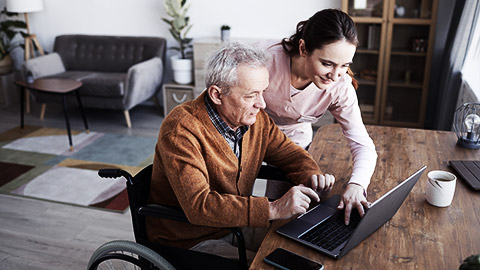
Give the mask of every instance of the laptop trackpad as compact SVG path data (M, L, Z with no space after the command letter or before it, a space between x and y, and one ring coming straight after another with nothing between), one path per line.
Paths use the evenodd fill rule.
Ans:
M301 234L314 225L324 220L332 215L337 211L336 208L338 204L340 199L340 195L335 195L318 205L314 208L305 214L294 220L286 224L277 230L277 232L295 237Z
M300 219L311 224L312 225L314 225L329 217L337 211L337 207L340 201L340 194L339 196L338 194L331 197L325 201L321 203L299 218Z

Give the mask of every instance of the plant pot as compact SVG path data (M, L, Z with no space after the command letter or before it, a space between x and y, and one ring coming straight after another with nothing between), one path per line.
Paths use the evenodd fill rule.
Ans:
M172 68L173 72L173 78L176 83L181 84L189 84L193 82L193 60L191 59L181 59L180 56L176 55L171 57Z
M13 68L13 62L10 55L6 55L5 57L0 60L0 75L10 74Z
M223 29L225 30L221 30L221 40L224 42L229 42L230 38L230 29Z

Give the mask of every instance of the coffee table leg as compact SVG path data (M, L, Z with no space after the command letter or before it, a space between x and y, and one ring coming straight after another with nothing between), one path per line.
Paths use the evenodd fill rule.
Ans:
M24 99L24 95L25 89L22 87L21 86L20 93L20 103L21 119L21 127L23 130L24 126L24 104L25 100Z
M75 90L75 92L77 99L81 112L85 127L87 135L89 133L89 129L88 125L84 111L83 106L81 100L80 94L79 94L78 90Z
M72 141L70 125L69 120L67 109L67 103L65 94L60 95L62 96L63 105L65 118L66 122L67 129L69 142L70 146L70 151L73 151L73 145Z

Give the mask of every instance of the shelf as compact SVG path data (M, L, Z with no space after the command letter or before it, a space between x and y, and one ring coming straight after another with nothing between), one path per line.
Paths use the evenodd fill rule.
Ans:
M361 112L363 120L365 123L370 124L374 123L375 119L375 107L373 104L363 103L359 103L359 105Z
M391 81L393 82L389 82L388 85L389 87L406 88L411 88L416 89L414 88L422 89L423 87L423 85L421 83L417 82L412 82L408 83L401 81Z
M376 23L380 24L384 22L385 20L383 18L373 17L363 17L353 16L352 18L355 22L356 23Z
M365 48L357 48L356 53L357 54L379 54L379 50L373 50Z
M394 24L413 25L430 25L432 22L432 20L430 19L408 18L394 18L389 21L393 23Z
M358 78L358 81L359 85L371 85L375 86L377 84L377 80L376 78L374 79L366 79Z
M366 124L368 125L372 124L376 124L377 121L376 120L373 116L373 115L370 114L366 114L362 113L362 119L365 125Z
M342 0L342 10L350 13L357 27L359 44L351 68L354 72L359 83L357 94L364 123L373 124L412 127L423 127L426 110L426 103L428 95L428 82L430 78L430 70L435 28L437 17L438 0Z
M427 54L426 52L422 52L406 51L393 51L392 50L391 55L408 56L423 57L427 56Z

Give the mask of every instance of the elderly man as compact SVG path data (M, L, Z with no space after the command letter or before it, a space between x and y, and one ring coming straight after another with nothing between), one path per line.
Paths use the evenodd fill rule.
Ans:
M330 189L334 183L334 177L328 174L322 175L316 163L308 153L284 135L264 111L265 103L262 95L269 83L269 75L266 65L266 56L262 51L252 46L233 42L212 55L208 62L206 70L206 90L196 99L178 106L172 110L162 123L155 151L150 197L152 203L181 207L192 224L153 218L147 218L147 231L150 240L161 244L194 249L227 257L238 257L238 252L232 245L232 238L227 227L245 227L246 248L253 251L257 250L272 219L287 219L295 215L305 213L311 201L319 201L318 192ZM270 203L266 197L251 197L253 184L263 161L281 168L297 186L293 187L282 198Z

